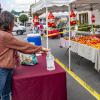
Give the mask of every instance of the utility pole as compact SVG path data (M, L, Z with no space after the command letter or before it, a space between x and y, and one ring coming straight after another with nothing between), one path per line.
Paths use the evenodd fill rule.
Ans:
M35 0L35 4L36 4L36 0Z
M0 14L2 9L1 7L1 3L0 5Z

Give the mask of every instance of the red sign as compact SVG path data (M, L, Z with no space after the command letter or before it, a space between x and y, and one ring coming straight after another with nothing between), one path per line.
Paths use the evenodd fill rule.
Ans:
M56 26L55 23L55 18L53 14L52 13L51 11L48 16L48 26L51 27L55 27Z
M38 16L34 16L33 22L35 27L36 26L39 25L39 20Z
M71 10L70 17L70 24L71 26L76 25L76 15L73 10Z
M92 23L95 23L95 16L96 15L92 14L91 19Z

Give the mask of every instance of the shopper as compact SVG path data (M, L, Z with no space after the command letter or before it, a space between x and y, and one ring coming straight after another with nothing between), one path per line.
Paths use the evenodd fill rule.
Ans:
M39 31L41 32L39 32L42 37L44 33L43 31L44 27L43 29L43 24L40 23L39 27Z
M18 65L17 58L18 60L17 51L27 54L31 54L41 51L46 51L47 53L48 49L38 46L33 45L28 43L15 38L15 37L12 36L12 31L14 24L14 16L10 13L7 11L3 11L0 15L0 95L2 99L3 100L10 100L10 95L9 95L11 91L11 84L12 72L14 68L18 66L17 63Z

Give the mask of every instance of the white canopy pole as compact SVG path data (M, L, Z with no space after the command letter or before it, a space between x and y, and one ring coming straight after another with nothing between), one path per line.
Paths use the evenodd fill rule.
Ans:
M70 43L71 37L70 39L71 35L71 31L70 20L70 3L68 6L69 18L69 70L71 70L71 49L70 51L71 47L71 41Z
M46 27L47 39L47 49L48 47L48 7L46 7Z

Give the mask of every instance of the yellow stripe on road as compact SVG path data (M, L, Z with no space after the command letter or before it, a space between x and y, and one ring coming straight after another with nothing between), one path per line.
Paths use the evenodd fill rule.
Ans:
M100 94L95 91L94 89L81 79L73 72L70 70L63 64L57 59L54 60L70 75L83 87L93 96L98 100L100 100Z

